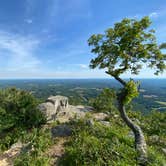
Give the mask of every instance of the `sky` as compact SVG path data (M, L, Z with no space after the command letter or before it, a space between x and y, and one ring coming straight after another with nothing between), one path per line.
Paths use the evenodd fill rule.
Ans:
M137 18L139 19L144 16L149 16L153 22L151 28L155 28L157 39L159 44L166 41L166 0L153 0L149 1L141 0L1 0L0 3L0 79L7 78L108 78L104 71L96 69L95 70L89 69L90 60L95 57L90 51L87 41L92 34L103 33L108 28L113 26L116 22L120 21L124 18ZM137 77L142 78L156 78L153 74L153 71L144 68ZM122 76L123 78L136 77L127 73ZM157 77L159 78L166 78L166 72Z

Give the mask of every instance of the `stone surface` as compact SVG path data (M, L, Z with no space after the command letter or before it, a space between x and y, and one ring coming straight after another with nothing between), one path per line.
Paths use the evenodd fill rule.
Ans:
M15 158L19 155L22 150L22 149L25 145L20 142L16 142L18 143L13 144L10 149L9 149L1 154L0 155L0 166L12 166L14 165L13 162Z
M166 155L166 148L162 148L163 153Z
M149 137L150 141L155 142L159 142L160 138L158 135L153 135Z
M64 96L62 96L56 95L58 96L53 96L49 97L46 101L52 103L54 105L55 109L57 112L65 109L68 107L68 98Z
M107 118L109 118L109 115L104 113L94 113L93 116L94 119L98 121L103 121Z
M52 136L55 137L61 137L70 136L72 134L72 130L68 125L62 124L63 125L59 125L51 129Z
M47 102L40 104L38 107L41 112L46 116L48 122L51 121L55 120L56 115L57 111L55 108L54 104L53 104L50 102Z
M56 116L56 120L60 122L61 123L67 122L71 120L72 119L79 119L84 117L85 116L85 112L84 111L79 109L75 106L69 105L68 108L67 108L62 111L58 112Z
M63 111L68 108L68 98L63 96L52 96L48 98L45 103L40 104L38 107L43 113L45 116L46 114L47 120L48 122L52 122L52 121L56 120L56 116L58 113L59 112Z
M90 126L94 126L94 122L93 119L87 119L86 121L86 125Z
M47 122L59 121L61 123L67 122L72 119L77 119L82 118L84 117L86 112L92 111L93 109L92 107L79 105L77 106L69 105L68 100L68 98L64 96L52 96L48 98L45 103L40 104L38 107L43 113L44 114L45 114L47 118Z
M108 127L110 126L110 122L106 121L101 121L99 122L105 126L109 126Z

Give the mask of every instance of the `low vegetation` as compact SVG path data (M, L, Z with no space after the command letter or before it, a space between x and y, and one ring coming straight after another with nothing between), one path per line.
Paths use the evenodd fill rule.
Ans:
M118 112L116 109L116 97L113 90L105 89L96 99L92 99L95 104L96 108L95 112L99 112L99 108L104 112L111 116L105 120L110 124L106 125L99 121L95 121L91 124L87 123L92 117L92 113L88 113L84 119L76 120L70 122L66 125L72 126L74 130L72 135L64 146L65 150L65 154L60 159L59 165L65 166L67 165L72 166L99 165L97 166L106 165L118 166L127 165L129 166L138 165L136 160L137 154L133 146L134 144L134 138L132 133L122 120L119 117ZM32 95L27 92L15 89L7 89L1 91L1 110L6 110L6 112L1 112L1 133L0 142L1 150L9 149L12 144L20 140L25 145L19 156L14 161L14 165L19 166L47 166L51 165L51 160L55 160L47 154L48 149L56 144L57 140L52 138L51 135L50 127L58 125L58 123L47 125L42 125L45 121L45 119L36 108L38 102ZM166 163L164 149L166 145L166 126L165 128L166 120L166 113L157 112L155 111L145 116L141 116L141 113L128 111L128 114L130 118L140 125L144 133L148 147L148 166L162 166ZM31 123L21 123L18 119L22 120L25 119ZM105 100L103 108L101 102L107 97L109 96L109 100ZM9 108L13 108L11 112ZM10 119L11 115L14 118Z
M106 126L99 122L95 122L93 126L86 125L86 118L74 123L75 129L72 136L70 142L66 146L66 152L64 156L61 160L61 165L78 166L83 166L88 165L92 166L94 165L99 166L103 165L122 166L132 166L137 165L137 159L136 161L137 154L133 147L134 141L134 136L127 126L121 120L117 120L113 115L109 118L110 126ZM139 122L144 131L148 147L148 161L147 165L152 166L163 166L166 161L164 152L162 150L166 145L166 126L165 128L166 120L166 113L154 112L150 115L144 116L146 117L141 118L140 114L129 112L130 118L134 119L138 119Z
M24 132L36 127L39 127L46 122L45 118L42 114L37 108L38 102L36 98L32 96L29 92L24 91L13 88L9 88L9 89L0 90L0 150L2 151L10 147L13 143L17 142L20 137Z
M51 137L51 134L49 129L39 129L35 128L30 132L25 134L23 138L22 136L22 142L24 143L28 143L27 148L27 150L22 151L20 155L15 159L14 164L16 166L48 166L50 161L49 157L45 155L45 151L52 145L54 141L53 140Z

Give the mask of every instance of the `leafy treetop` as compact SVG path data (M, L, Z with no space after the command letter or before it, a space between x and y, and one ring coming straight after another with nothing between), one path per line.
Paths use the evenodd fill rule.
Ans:
M155 73L153 73L157 75L163 72L166 67L165 63L166 55L162 53L160 49L166 48L165 44L158 46L156 39L154 35L155 31L149 29L151 22L149 17L145 17L140 20L132 19L124 19L120 22L116 23L113 28L107 29L104 34L99 34L91 36L88 41L89 45L93 47L91 51L99 56L91 60L90 68L94 68L99 67L100 69L107 68L106 73L110 75L115 77L119 77L119 75L129 71L133 74L138 74L144 63L147 67L155 69Z

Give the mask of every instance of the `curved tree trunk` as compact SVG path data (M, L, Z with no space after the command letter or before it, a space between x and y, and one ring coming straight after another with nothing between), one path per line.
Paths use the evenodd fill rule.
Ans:
M146 165L147 163L147 148L145 140L143 133L141 129L138 125L134 124L134 122L128 117L126 113L124 104L123 104L121 99L118 100L119 104L119 110L121 117L127 125L133 132L135 137L135 147L137 151L138 155L138 159L137 157L138 163L140 165Z
M123 103L123 99L126 95L125 93L121 92L121 94L118 94L118 99L119 109L118 109L120 113L121 117L123 120L127 125L133 132L135 137L135 147L138 154L137 160L139 165L145 166L146 164L147 166L147 147L143 132L142 132L141 128L137 125L130 119L126 113L124 104ZM124 87L126 86L126 82L117 75L115 75L109 72L106 72L106 73L111 75L112 76Z

